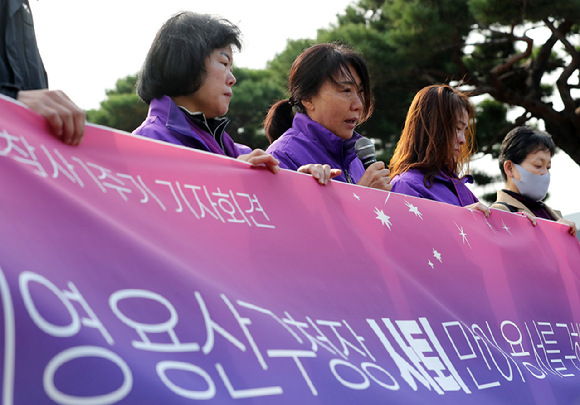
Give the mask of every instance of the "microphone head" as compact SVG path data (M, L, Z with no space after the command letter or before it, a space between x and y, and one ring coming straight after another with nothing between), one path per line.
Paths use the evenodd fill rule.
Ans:
M355 150L357 157L362 161L365 171L369 166L377 161L375 155L375 147L372 141L365 137L363 137L356 141L355 146Z

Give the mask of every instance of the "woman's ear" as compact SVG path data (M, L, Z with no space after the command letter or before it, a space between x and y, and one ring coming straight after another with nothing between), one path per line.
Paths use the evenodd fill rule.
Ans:
M306 100L301 100L301 103L304 107L307 112L310 111L310 112L314 111L314 103L313 103L311 98L310 98Z
M514 178L514 169L515 167L512 161L510 160L508 160L504 162L503 167L507 177L510 178Z

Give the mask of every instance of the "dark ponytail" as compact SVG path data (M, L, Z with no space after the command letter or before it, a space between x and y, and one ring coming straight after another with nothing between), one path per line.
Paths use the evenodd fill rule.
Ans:
M265 130L265 134L271 143L277 139L292 126L294 114L290 100L280 100L272 106L268 112L263 124Z

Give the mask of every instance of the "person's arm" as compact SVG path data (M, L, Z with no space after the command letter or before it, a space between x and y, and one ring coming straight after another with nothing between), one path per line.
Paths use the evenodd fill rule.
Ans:
M490 209L491 208L499 210L506 212L512 212L509 207L501 203L499 203L496 201L490 205Z
M311 174L314 179L318 181L318 183L322 185L326 185L330 179L340 175L343 172L339 169L333 169L327 164L322 165L320 164L307 164L309 165L304 165L298 168L298 172L307 174Z
M70 99L65 93L59 90L22 90L17 93L17 100L21 102L42 116L45 117L51 128L54 135L68 145L77 145L81 143L85 128L85 112L74 103Z
M277 173L280 169L279 164L280 162L273 156L267 153L260 149L254 149L251 153L247 154L239 155L237 159L251 164L254 166L265 166L273 173Z
M471 204L464 207L465 208L482 212L486 218L489 217L489 216L491 212L489 208L484 204L480 202L476 202L476 203Z
M8 97L15 99L17 99L18 93L20 89L16 86L10 83L8 83L0 82L0 94L2 94ZM2 76L0 72L0 81L2 80ZM3 0L0 0L0 4L1 2Z
M403 178L398 177L396 182L392 186L391 192L394 192L414 197L432 199L431 197L422 192L425 190L416 187L414 184L407 181Z
M384 162L379 161L372 164L368 167L363 175L357 184L366 187L379 189L387 191L391 191L392 187L393 187L390 183L390 172L385 166Z
M557 221L558 222L569 226L569 233L570 235L575 237L577 233L577 229L576 224L572 221L562 218Z
M279 167L283 169L289 169L287 170L297 171L301 165L299 165L284 151L278 149L272 148L268 148L266 152L272 155L279 163Z
M246 154L250 154L252 151L253 150L249 147L245 145L237 143L234 143L239 155Z
M506 203L497 201L493 203L492 203L489 208L497 209L505 212L509 212L524 216L528 219L533 226L536 226L536 221L535 217L524 211L518 212L516 207L510 205Z
M277 159L280 168L296 171L301 173L310 174L320 185L326 185L329 180L341 174L341 169L333 169L327 164L324 165L320 164L314 164L298 165L287 153L276 148L269 149L273 157Z
M408 182L404 179L398 179L394 185L391 191L398 193L407 195L415 197L424 198L430 199L436 201L440 201L432 195L427 193L426 192L425 188L417 186L417 184L412 182ZM490 212L489 208L480 202L478 202L465 206L464 208L480 211L487 217L489 216Z

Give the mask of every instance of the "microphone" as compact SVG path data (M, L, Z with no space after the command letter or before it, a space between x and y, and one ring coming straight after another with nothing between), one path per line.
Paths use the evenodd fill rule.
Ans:
M372 141L365 137L363 137L355 142L355 151L357 156L362 162L365 170L372 164L377 162L375 155L375 147Z

